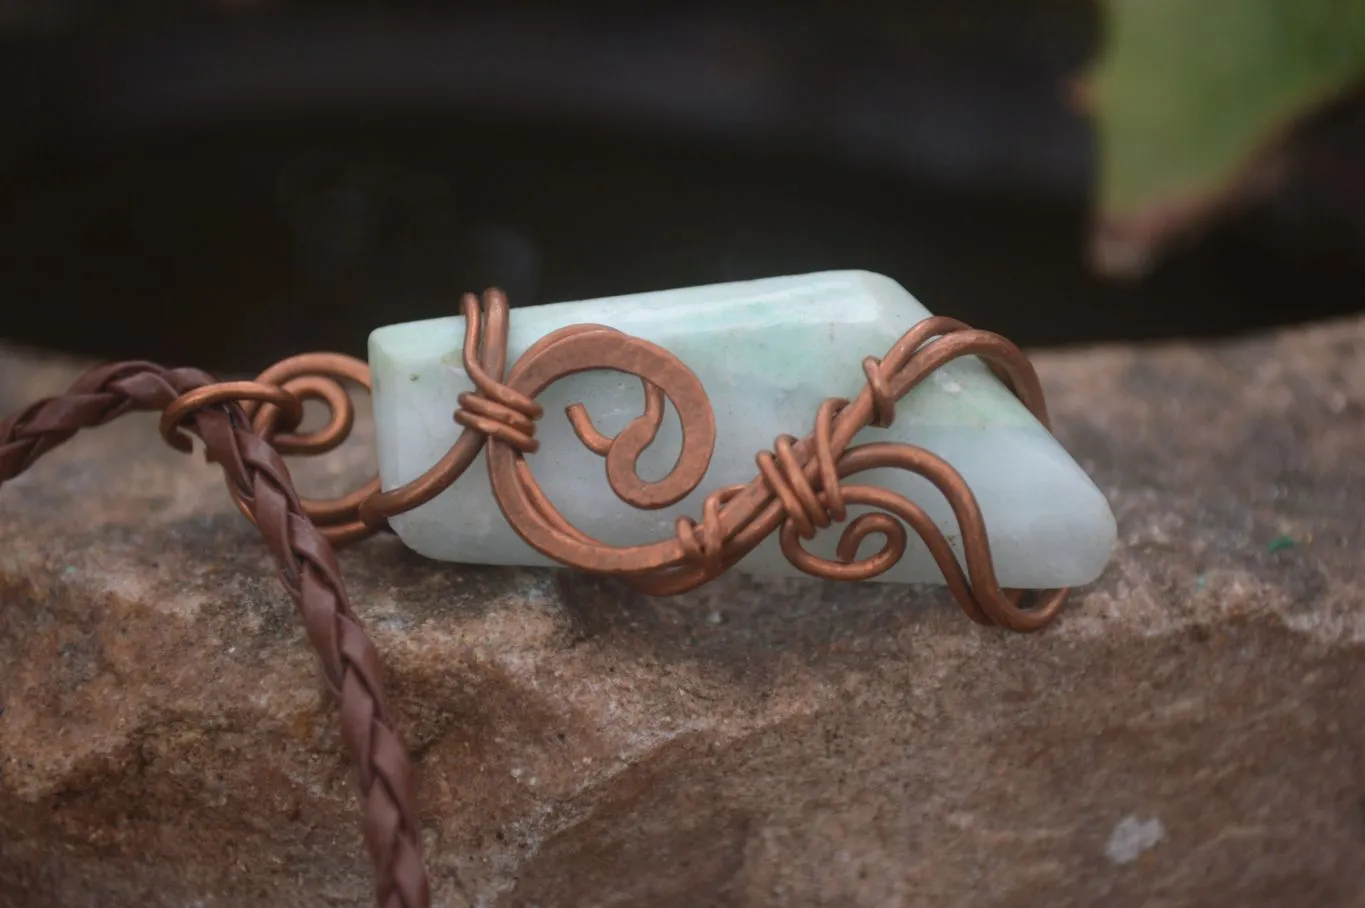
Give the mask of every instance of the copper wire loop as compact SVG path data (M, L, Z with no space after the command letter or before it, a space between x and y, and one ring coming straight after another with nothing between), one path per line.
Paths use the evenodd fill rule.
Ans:
M311 353L295 356L276 363L251 382L223 382L184 395L167 410L162 421L163 436L197 408L229 401L238 403L251 423L252 431L282 454L313 456L329 453L346 441L355 426L355 403L342 382L349 381L370 389L370 370L366 362L336 353ZM380 485L377 477L352 492L330 499L300 499L303 511L332 545L342 545L368 537L377 529L359 519L360 504L378 492ZM302 435L296 432L303 420L305 401L322 402L328 410L328 419L322 428ZM229 480L228 491L242 514L254 524L257 520L243 492Z
M160 434L167 443L178 450L187 453L192 450L192 442L180 427L191 414L198 410L229 403L242 403L267 402L274 408L283 408L286 422L295 427L304 419L302 401L285 389L257 381L235 381L209 385L183 394L164 410L160 422Z
M420 478L399 488L381 491L377 477L348 495L324 501L304 500L304 510L334 545L357 541L384 527L389 518L424 504L452 485L484 451L493 492L510 526L532 547L572 569L616 576L648 594L670 595L698 587L734 565L771 533L778 532L782 552L797 569L826 579L867 580L887 571L905 555L910 528L928 548L962 610L975 621L1022 631L1035 631L1053 618L1068 591L1037 591L1032 608L1023 608L1024 592L1001 589L995 577L988 535L972 491L947 462L914 445L881 443L849 447L862 428L890 426L898 403L936 369L965 355L981 358L1046 427L1049 423L1041 386L1029 362L1009 340L945 317L929 317L909 331L880 359L870 355L861 362L866 385L854 400L832 398L821 404L808 437L781 436L756 457L756 475L750 483L721 490L704 499L701 524L681 516L672 537L622 547L602 543L575 529L543 493L524 457L539 450L534 426L544 413L534 399L557 379L585 370L616 370L641 379L645 410L613 438L599 432L581 403L565 412L582 444L605 459L609 484L620 499L636 508L665 508L695 491L710 463L717 434L710 402L696 375L666 349L604 326L578 324L538 340L510 369L507 362L508 300L494 289L481 298L465 293L460 305L466 324L462 364L475 389L461 394L454 420L464 429L447 454ZM340 381L370 386L369 368L358 360L334 354L307 354L280 362L250 382L222 383L186 394L167 410L162 425L167 441L178 443L175 427L196 408L236 400L253 420L253 429L283 453L313 455L332 450L346 439L353 426L354 408ZM917 504L884 489L847 482L857 473L890 466L928 479L947 499L958 521L966 571L940 531ZM683 427L682 449L672 470L661 480L644 482L635 469L640 454L652 443L662 422L665 399L678 411ZM815 556L802 546L823 530L845 522L850 504L875 509L846 523L836 546L837 561ZM328 424L311 434L296 434L306 399L322 401L330 413ZM881 546L863 558L858 552L869 538L880 537ZM240 491L231 490L247 518L253 517Z

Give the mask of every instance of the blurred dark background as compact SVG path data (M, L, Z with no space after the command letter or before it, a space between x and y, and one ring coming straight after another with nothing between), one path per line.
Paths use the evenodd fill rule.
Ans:
M1349 98L1295 136L1295 167L1276 193L1227 216L1137 280L1104 279L1088 260L1096 161L1090 123L1069 103L1068 86L1093 57L1104 33L1097 8L1084 0L938 0L850 3L524 4L0 0L0 339L104 357L136 357L245 373L305 348L362 351L373 326L452 312L460 291L500 284L520 305L831 268L867 268L895 276L928 306L1035 346L1234 333L1359 310L1365 266L1365 106Z

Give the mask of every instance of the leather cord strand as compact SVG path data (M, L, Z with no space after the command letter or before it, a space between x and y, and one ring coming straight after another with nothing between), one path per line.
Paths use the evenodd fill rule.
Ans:
M202 439L207 459L224 470L279 566L281 583L296 604L327 685L338 704L342 737L354 765L363 816L363 830L373 870L375 902L381 908L429 908L430 895L417 818L412 764L385 699L378 652L351 608L331 544L307 516L282 458L266 440L253 433L251 420L239 404L230 402L195 410L183 428ZM40 400L0 424L0 485L24 472L41 456L71 439L79 430L101 426L129 412L161 412L186 393L215 383L213 377L196 369L169 369L147 362L134 361L100 366L86 372L62 395Z

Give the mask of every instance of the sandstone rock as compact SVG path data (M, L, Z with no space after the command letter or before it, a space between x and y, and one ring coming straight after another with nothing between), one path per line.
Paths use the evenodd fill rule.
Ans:
M359 611L378 640L408 740L416 755L437 906L806 906L1357 905L1365 901L1365 647L1365 508L1365 320L1213 345L1115 348L1037 357L1062 439L1114 503L1121 545L1107 573L1042 634L1024 637L973 626L940 592L728 577L681 599L648 600L601 581L541 570L474 569L427 562L382 538L341 556ZM0 906L365 906L370 887L345 759L298 623L251 528L235 513L214 470L161 446L151 417L137 417L72 442L0 495ZM10 351L0 356L2 410L64 386L72 365ZM363 439L309 476L310 490L359 474L367 457Z

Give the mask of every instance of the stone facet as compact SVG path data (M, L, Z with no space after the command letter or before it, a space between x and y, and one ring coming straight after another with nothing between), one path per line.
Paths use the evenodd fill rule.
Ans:
M670 538L678 514L700 518L702 500L718 487L750 481L757 473L754 457L783 433L802 438L812 430L817 409L826 397L854 398L865 382L860 363L868 355L880 356L929 312L895 281L875 273L844 271L765 279L516 309L511 314L508 348L509 365L536 340L561 327L584 323L605 325L663 346L694 370L710 398L717 426L717 444L704 482L672 508L641 512L617 500L606 481L604 461L576 438L563 410L582 401L600 432L612 436L643 411L639 379L612 371L566 376L538 397L546 412L536 430L542 447L527 460L547 496L581 531L612 544L635 544ZM982 509L1000 582L1007 587L1037 589L1088 584L1102 573L1117 538L1114 517L1103 495L1071 456L979 360L965 357L940 369L899 403L891 429L864 429L853 444L882 440L916 444L948 460L971 486ZM460 393L474 389L462 366L463 316L383 327L369 338L382 487L392 489L421 475L448 450L462 430L452 419ZM519 538L496 506L483 454L458 482L430 503L393 519L392 526L406 545L433 559L500 565L553 565ZM860 474L858 481L893 489L924 507L962 558L956 522L943 497L926 480L891 469ZM680 424L671 404L657 438L640 459L639 474L648 481L670 470L680 446ZM877 580L938 583L943 579L926 548L912 536L904 559ZM759 576L804 576L782 556L775 533L736 567ZM832 526L807 545L812 552L831 558L840 530Z

